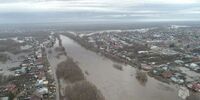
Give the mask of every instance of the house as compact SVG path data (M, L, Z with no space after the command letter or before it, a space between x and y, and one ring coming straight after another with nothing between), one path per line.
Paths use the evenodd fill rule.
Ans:
M192 68L198 67L198 65L194 63L191 63L190 66Z
M38 89L37 90L37 94L38 92L41 96L42 95L48 94L48 88L47 87L43 87Z
M173 73L170 71L166 71L161 74L163 78L169 78L173 76Z
M15 84L10 84L6 86L6 90L14 94L17 92L17 88Z
M35 86L40 88L41 87L45 86L46 85L49 83L47 80L38 80L35 85Z
M22 62L21 67L28 67L30 65L27 63L23 63Z
M192 87L195 91L200 92L200 83L194 83Z
M45 65L39 64L37 65L38 69L42 69L44 66Z
M196 83L193 83L192 85L192 89L198 92L200 92L200 82Z
M191 63L189 66L189 68L195 71L199 71L200 70L200 66L199 68L198 64L194 63Z
M34 96L31 96L30 100L42 100L42 97L36 95L32 95Z
M185 81L185 76L184 76L180 73L174 73L174 75L169 79L173 80L171 81L179 84L183 84Z
M187 84L187 86L188 88L197 92L200 92L200 82L194 82Z
M38 58L37 60L36 58L35 64L38 65L42 65L43 63L43 59L42 58Z
M177 60L173 61L177 64L181 64L179 65L184 64L184 61L180 60Z
M9 100L9 97L0 97L0 100Z
M152 69L153 68L149 65L145 64L141 64L141 68L144 70L148 71Z

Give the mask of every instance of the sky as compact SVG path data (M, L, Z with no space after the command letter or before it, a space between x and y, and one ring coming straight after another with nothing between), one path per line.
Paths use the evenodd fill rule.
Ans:
M0 23L14 23L49 22L80 22L101 21L195 21L200 19L200 0L0 0Z

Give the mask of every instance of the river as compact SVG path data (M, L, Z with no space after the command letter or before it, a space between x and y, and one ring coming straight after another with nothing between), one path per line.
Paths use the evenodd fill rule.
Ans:
M62 43L65 48L68 55L78 62L79 66L85 74L87 80L91 82L97 86L97 87L102 93L106 100L181 100L178 96L178 86L173 85L169 85L156 80L155 79L148 76L148 80L145 85L140 84L140 82L135 78L136 74L136 69L128 65L123 65L123 70L120 70L113 67L113 64L117 63L96 53L86 49L78 44L78 43L69 38L65 36L61 35Z

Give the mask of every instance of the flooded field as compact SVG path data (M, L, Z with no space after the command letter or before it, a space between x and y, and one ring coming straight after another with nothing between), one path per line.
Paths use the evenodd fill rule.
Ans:
M86 49L67 37L63 36L61 36L63 46L65 47L68 56L72 57L74 60L78 62L79 66L85 74L86 78L91 82L97 86L97 87L102 93L106 100L181 100L178 96L178 91L179 87L174 85L169 85L158 81L151 77L147 76L147 81L145 81L145 84L141 84L136 77L136 69L128 65L123 65L122 68L124 70L120 70L112 66L117 62L114 62L104 57Z
M1 69L0 74L7 75L14 75L14 72L8 70L14 67L19 67L21 62L22 62L23 58L29 54L27 53L22 53L14 55L14 54L8 52L4 52L4 54L5 54L10 58L5 62L0 62L0 71Z

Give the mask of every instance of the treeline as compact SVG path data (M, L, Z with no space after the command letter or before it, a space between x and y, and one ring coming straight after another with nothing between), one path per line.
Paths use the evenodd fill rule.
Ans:
M104 100L104 98L98 89L92 84L86 80L83 73L79 67L73 60L72 58L68 58L66 61L59 63L56 72L58 80L59 79L64 79L67 84L68 84L65 89L65 94L63 98L67 100Z
M61 39L59 34L55 34L55 37L58 39L59 47L57 47L56 46L55 51L59 52L57 56L58 59L61 55L63 55L67 56L67 54L64 47L63 47L62 43L62 39Z

